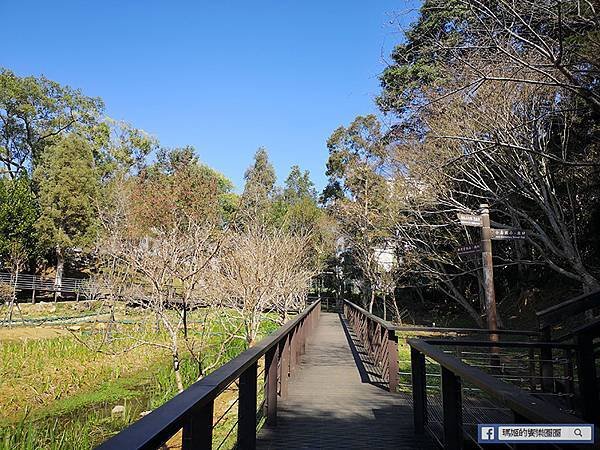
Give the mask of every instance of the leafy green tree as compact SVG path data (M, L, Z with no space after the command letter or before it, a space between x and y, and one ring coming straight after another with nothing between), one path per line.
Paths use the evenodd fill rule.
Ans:
M97 235L97 210L95 201L99 191L99 178L94 162L92 145L78 134L69 134L53 145L48 147L34 173L34 178L39 190L40 217L36 224L41 242L48 248L53 248L56 259L56 285L61 287L65 260L71 252L84 250L92 245Z
M293 165L286 180L283 192L283 196L286 202L293 203L306 199L316 200L316 192L314 184L310 178L309 170L301 171L298 165Z
M380 124L374 115L357 117L348 127L340 127L334 131L327 143L330 152L327 164L328 186L325 190L322 199L328 206L339 225L340 231L346 243L347 251L360 270L361 277L359 281L362 287L365 304L372 312L376 297L376 290L381 290L383 272L376 254L377 249L387 249L393 236L387 211L390 203L390 190L388 186L388 151Z
M300 233L313 233L315 238L319 237L324 212L319 208L316 198L317 196L314 184L310 178L310 173L306 169L303 173L298 165L293 165L285 182L283 190L277 194L273 203L271 214L272 221L276 226L283 227L293 232Z
M77 90L59 84L44 77L19 77L9 70L0 68L0 163L3 167L3 171L14 179L24 170L31 171L41 158L45 148L60 139L60 136L80 128L90 128L98 123L104 107L103 102L98 98L87 97Z
M245 184L240 206L241 212L249 218L260 218L267 220L275 191L276 176L274 168L269 160L267 150L261 147L255 154L253 163L246 171L244 176L245 180Z
M31 180L27 174L23 172L18 178L12 179L6 177L0 178L0 257L4 262L11 266L11 270L18 271L23 264L33 261L38 254L38 249L35 226L39 216L39 208L31 184Z
M136 174L145 167L147 157L159 148L159 143L157 139L125 122L120 122L106 117L101 123L91 128L88 138L94 147L94 157L103 183L108 184L113 181L129 174Z
M427 101L424 94L428 88L434 86L437 81L447 76L447 72L440 60L442 55L449 54L443 49L464 44L466 39L465 33L466 25L469 20L468 7L463 0L425 0L421 6L418 21L405 33L406 37L404 42L396 46L391 56L393 63L385 69L380 77L382 91L376 102L383 112L394 112L406 121L412 116L413 109L418 107Z
M416 114L420 107L430 102L429 91L436 92L440 97L474 91L484 83L510 82L514 85L529 84L562 87L568 92L582 99L595 111L596 117L600 112L600 95L598 91L597 76L599 63L598 56L598 14L591 2L564 2L525 0L517 3L505 2L487 2L480 0L425 0L421 6L419 18L405 33L405 40L392 51L392 63L386 68L380 78L382 90L377 102L382 111L395 113L402 122L403 129L410 126L413 133L425 132L427 127L422 114ZM466 61L476 75L466 79L461 71ZM463 81L462 86L446 90L445 82L458 79ZM501 73L508 68L513 68L517 74Z
M333 132L327 143L329 154L326 173L329 178L329 182L323 193L322 202L327 203L342 199L364 201L370 211L385 208L385 201L387 194L386 173L388 158L387 148L380 123L374 115L367 116L359 116L347 127L340 127Z

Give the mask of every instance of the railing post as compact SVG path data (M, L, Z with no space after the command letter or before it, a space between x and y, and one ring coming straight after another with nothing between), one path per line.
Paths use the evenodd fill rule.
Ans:
M577 365L580 393L583 405L583 418L596 424L600 424L600 411L597 406L599 395L596 374L593 339L589 334L586 333L576 336L577 351Z
M270 425L275 425L277 420L277 391L278 383L277 374L279 355L279 350L277 345L266 353L265 358L266 390L265 389L266 411L266 423Z
M280 347L281 356L280 373L280 395L282 399L286 399L288 392L289 375L290 367L290 349L289 351L290 343L290 334L283 339L283 343Z
M427 407L426 384L426 376L425 355L411 347L411 360L412 380L413 402L413 411L415 432L419 434L424 433L427 422Z
M444 448L452 450L463 448L462 413L462 402L461 381L459 377L449 370L442 366L442 392L443 414Z
M238 448L242 450L254 450L256 445L257 387L257 363L255 362L241 374L239 381L238 429Z
M389 392L397 392L398 384L398 339L394 329L388 329L387 331L388 335L387 344L388 371L389 385Z
M300 329L300 344L299 353L300 355L304 355L306 351L306 346L307 328L307 324L306 319L303 319L299 325Z
M196 412L189 414L183 426L182 450L191 450L200 448L205 449L212 449L213 413L213 401L212 401L200 409Z
M298 329L294 328L290 334L290 347L289 345L290 353L290 363L289 367L290 379L293 375L297 364L297 357L298 335Z

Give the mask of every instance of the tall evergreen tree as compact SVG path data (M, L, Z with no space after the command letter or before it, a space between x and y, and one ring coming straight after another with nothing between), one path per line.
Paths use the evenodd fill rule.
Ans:
M267 150L261 147L257 151L254 157L254 163L245 171L245 184L244 191L242 195L241 208L243 214L250 217L254 217L266 219L275 190L276 176L275 171L269 160Z
M316 192L314 184L310 178L309 170L301 171L298 165L293 165L290 172L286 180L283 195L285 200L290 203L294 203L303 199L309 199L316 200Z
M41 241L48 247L53 247L56 259L56 285L61 287L65 261L69 253L76 249L84 249L91 245L96 237L97 225L95 202L99 187L98 174L94 164L93 150L88 141L78 135L70 134L61 139L58 143L47 148L34 174L34 179L38 186L41 215L36 225Z

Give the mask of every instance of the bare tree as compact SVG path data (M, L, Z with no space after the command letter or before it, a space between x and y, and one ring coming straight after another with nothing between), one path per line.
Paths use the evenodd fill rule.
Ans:
M180 363L183 350L187 349L198 363L201 376L206 367L204 360L204 353L208 344L207 340L196 342L207 335L199 334L192 336L188 333L187 315L189 310L200 305L199 294L207 265L214 256L219 246L218 229L214 223L182 219L175 227L153 229L152 235L138 236L128 234L126 224L122 228L111 230L101 248L110 265L117 263L118 270L126 274L135 281L126 291L118 284L113 285L114 295L141 306L155 317L157 325L164 329L168 338L167 344L158 338L152 341L140 338L140 343L166 349L170 352L178 389L183 391L183 383L180 371Z
M586 221L589 182L600 167L600 156L595 151L575 146L569 131L576 117L555 100L556 91L526 85L518 89L505 83L494 86L482 86L474 96L449 99L436 105L436 113L430 115L428 122L432 130L429 145L433 148L443 148L449 157L445 158L443 172L447 179L446 186L452 186L442 200L447 209L466 210L486 199L491 202L496 213L498 227L502 221L512 227L521 227L528 230L528 241L535 249L534 257L542 261L555 271L582 284L586 290L599 289L600 284L596 275L587 267L579 239Z
M309 235L293 234L269 227L258 221L252 221L239 230L229 233L217 258L212 265L210 278L207 283L207 293L214 302L227 309L234 320L239 320L243 325L243 334L238 336L245 339L248 346L254 345L262 320L270 313L278 313L282 321L287 317L288 311L298 309L303 306L312 278L317 272L315 263L310 254Z
M502 269L515 264L523 274L528 266L546 267L588 290L600 289L600 275L590 241L594 210L598 209L597 184L600 156L596 123L599 112L598 75L599 69L597 32L600 18L596 4L586 1L496 1L462 0L449 5L453 14L440 13L438 1L425 3L420 23L410 31L407 45L400 45L394 57L396 64L383 76L384 95L379 102L385 110L397 112L399 120L387 135L396 203L391 216L403 255L402 282L434 287L455 300L480 324L481 320L475 299L480 284L477 264L459 260L453 248L472 240L474 231L460 230L455 217L456 212L472 212L481 203L491 203L495 227L521 228L527 230L527 242L501 244L495 252L495 266ZM411 84L409 74L424 75L420 82Z

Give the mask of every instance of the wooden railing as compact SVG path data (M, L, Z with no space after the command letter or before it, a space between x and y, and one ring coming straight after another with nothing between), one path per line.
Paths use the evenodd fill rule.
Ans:
M74 294L79 297L80 295L89 297L91 292L95 292L95 286L91 283L89 279L82 279L63 277L60 286L56 285L54 278L22 273L16 274L5 272L0 272L0 283L7 284L14 287L19 291L32 291L32 300L35 300L35 292L54 292Z
M470 336L480 334L489 335L493 333L486 329L472 328L454 328L411 326L401 326L395 325L376 316L350 301L343 300L344 314L359 339L376 367L381 371L382 376L391 392L395 392L398 388L399 375L398 370L399 365L398 356L398 340L397 331L404 334L419 333L436 335ZM539 333L535 331L502 329L492 332L501 336L515 336L538 337Z
M98 447L102 450L145 449L157 449L182 429L182 450L213 448L213 436L214 424L220 422L222 417L214 419L214 404L216 397L237 381L239 386L237 422L233 425L237 428L237 448L244 450L256 448L257 412L265 409L266 423L275 424L277 419L277 397L286 398L289 378L293 373L305 349L307 338L316 325L320 315L320 301L315 301L294 319L231 361L222 366L169 401ZM264 404L257 405L257 375L260 358L264 358Z
M383 320L349 301L343 301L344 313L355 334L376 368L380 370L390 391L412 392L416 429L421 432L427 422L427 397L432 403L429 408L431 414L436 416L435 426L428 429L443 444L446 440L450 449L463 439L463 433L474 439L474 423L494 422L494 418L504 420L518 418L521 422L559 423L559 419L566 423L585 420L598 424L600 413L596 372L596 358L600 357L599 344L595 341L600 333L600 320L571 331L571 342L543 341L544 334L540 331L503 329L492 332L486 329L397 326ZM403 359L398 353L398 335L406 337L411 349L410 361ZM488 339L490 334L499 335L499 342ZM463 424L461 407L469 420ZM466 403L463 407L461 394L464 388ZM550 375L546 369L550 365L555 369Z
M552 336L553 330L557 325L564 324L566 318L573 317L583 314L596 308L600 309L600 290L593 292L584 294L537 312L536 315L540 332L544 335L544 339L548 341L556 339L561 339L565 336Z
M576 339L576 332L580 324L589 320L584 315L592 313L594 309L600 309L600 290L593 292L584 294L552 306L543 310L536 312L541 341L567 341ZM550 349L542 349L542 362L541 371L542 379L548 380L553 378L554 370L554 364ZM597 343L592 343L595 351L599 348ZM546 384L545 388L548 390L552 387ZM589 335L589 331L583 334Z
M344 299L344 315L353 329L354 332L372 360L373 365L381 371L381 376L388 386L389 392L396 392L398 385L398 339L396 335L395 328L392 324L370 313L364 309Z
M321 301L321 310L324 312L338 312L338 302L336 298L328 296L321 295L309 294L307 299L307 303L311 304L316 301Z
M411 348L412 386L414 424L416 433L423 433L428 425L428 403L426 358L441 366L441 384L442 436L441 443L445 449L463 449L464 434L463 417L465 410L463 403L463 384L469 383L480 396L493 401L493 409L508 408L512 413L512 417L505 418L505 423L542 423L557 424L582 423L581 419L565 412L538 397L466 363L446 352L438 346L449 344L444 340L408 339ZM569 347L569 344L546 343L547 346ZM491 345L510 346L514 343L486 343ZM521 342L520 346L539 345L543 344ZM450 344L464 346L466 342L455 341ZM489 423L497 423L495 419ZM472 344L483 345L479 342Z
M574 341L576 346L576 350L578 365L578 377L581 396L581 404L582 416L586 419L600 426L600 398L599 379L597 371L598 363L598 359L600 359L600 320L596 320L573 331Z

